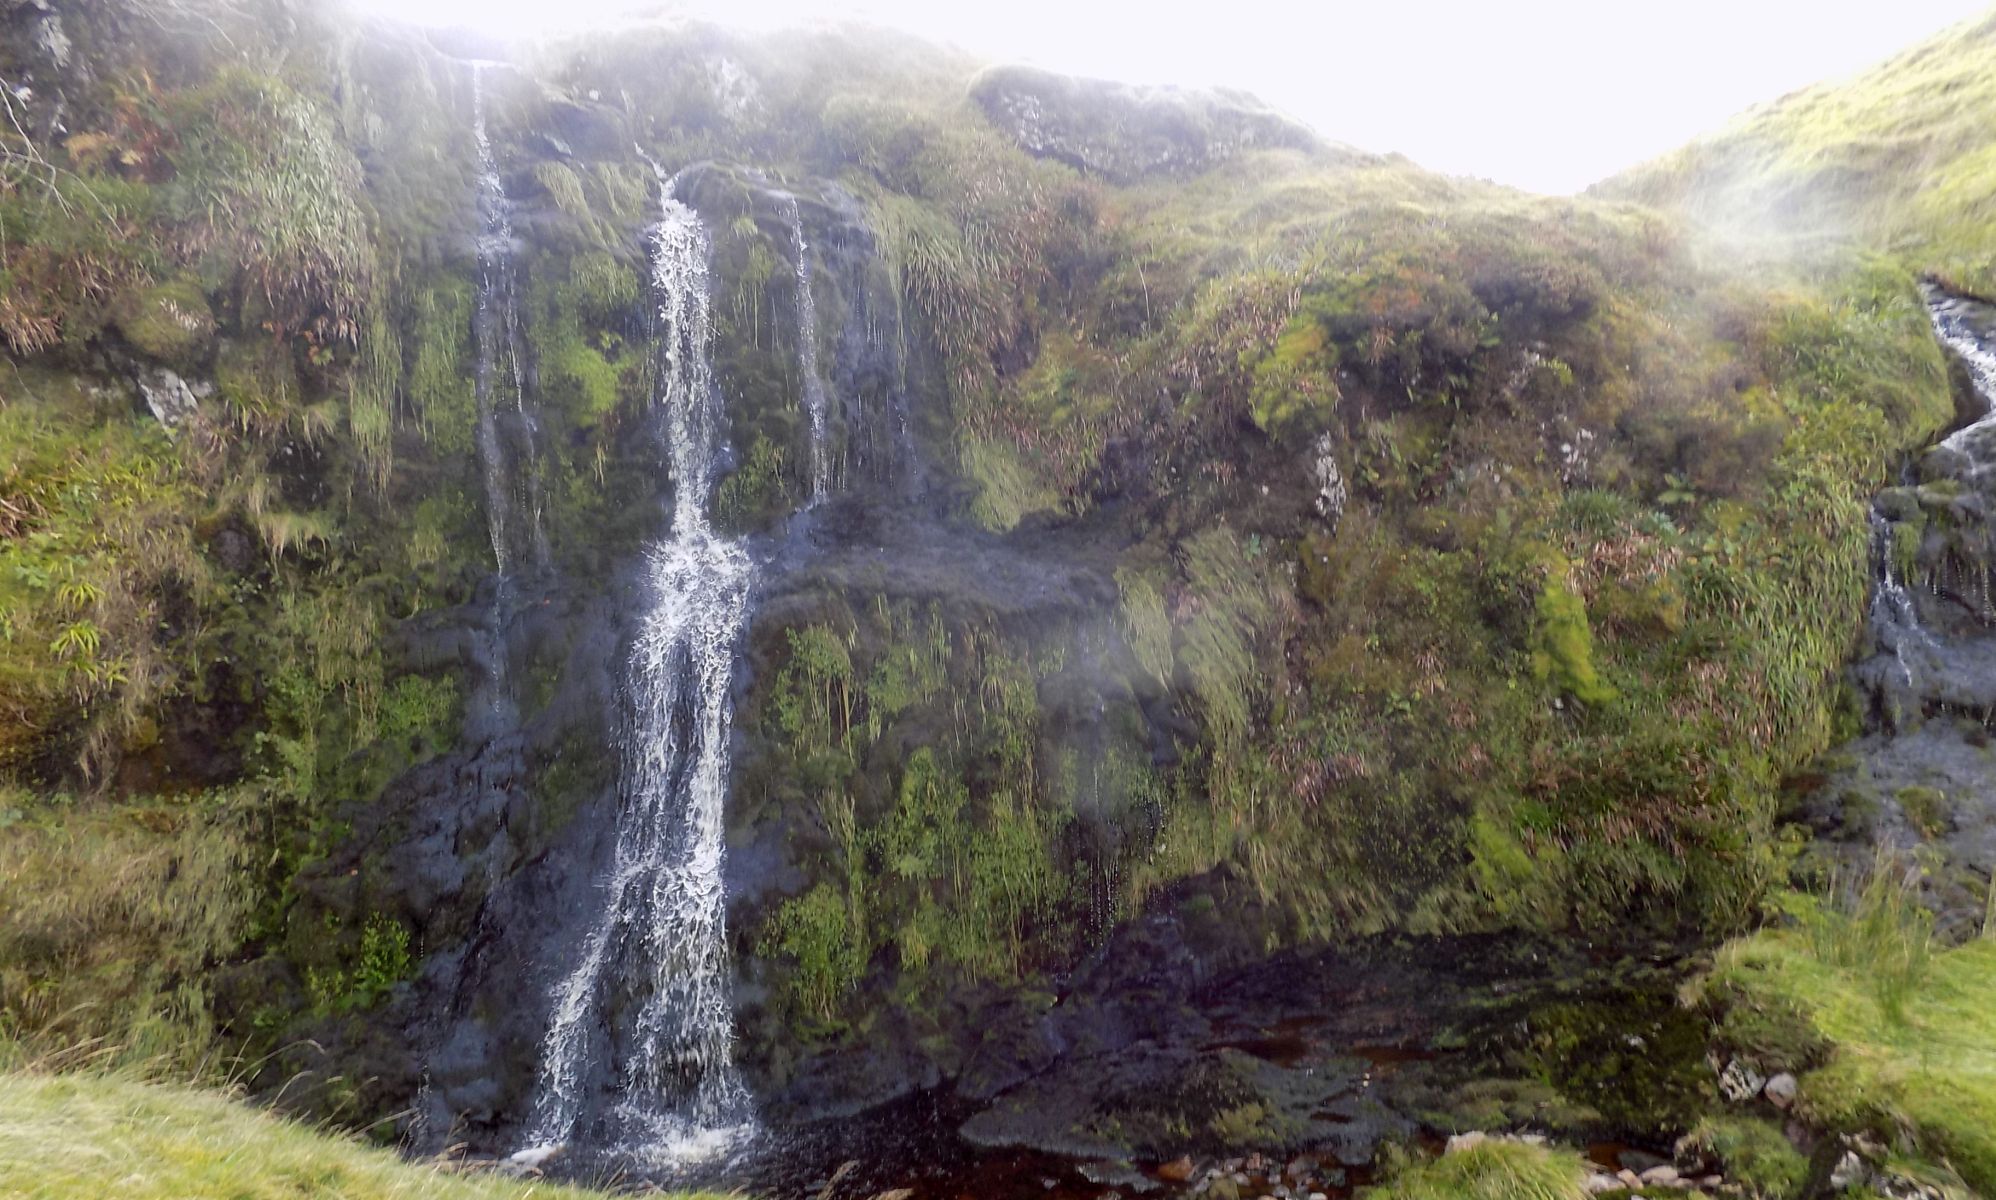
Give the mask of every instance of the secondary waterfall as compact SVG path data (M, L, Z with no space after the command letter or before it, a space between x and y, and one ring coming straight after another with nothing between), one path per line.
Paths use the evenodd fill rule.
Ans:
M481 227L477 243L478 285L473 320L475 351L476 444L481 465L489 534L497 570L503 579L511 574L518 553L512 539L525 535L536 566L545 569L550 561L541 518L541 502L533 443L533 419L527 408L513 260L514 242L508 204L488 130L484 76L489 64L473 63L473 130L479 168L477 198ZM516 471L501 436L501 414L495 397L502 356L510 378L511 407L523 446L524 470ZM515 513L525 516L526 531L510 527Z
M1979 333L1974 324L1975 307L1957 297L1936 294L1930 297L1929 312L1938 337L1968 368L1974 391L1990 405L1978 419L1945 439L1942 446L1969 454L1980 460L1974 449L1996 426L1996 346L1992 346L1987 334Z
M1975 395L1974 419L1908 463L1899 483L1876 494L1873 506L1875 577L1863 651L1850 670L1865 721L1860 735L1836 749L1801 813L1818 831L1819 869L1847 881L1865 878L1881 847L1921 858L1920 893L1945 941L1978 935L1988 914L1989 879L1996 874L1996 760L1988 753L1992 728L1996 728L1996 614L1989 603L1996 562L1996 349L1996 309L1933 289L1926 297L1935 334L1967 370Z
M530 1146L547 1147L572 1139L591 1118L603 1123L587 1130L665 1161L683 1161L729 1145L753 1127L752 1103L733 1064L729 968L721 875L732 669L745 622L752 566L744 548L713 533L705 510L719 449L720 408L711 373L707 236L696 215L672 196L669 184L662 186L662 219L653 231L652 281L663 329L661 404L674 496L670 535L646 550L647 606L625 669L628 713L621 740L622 778L614 855L600 916L583 942L576 965L555 989L529 1131Z
M797 291L797 352L802 391L809 421L811 461L811 499L813 503L823 500L831 491L830 453L827 438L827 394L819 369L817 337L818 324L813 287L813 272L811 252L803 227L799 207L794 197L788 197L786 205L795 252L795 280Z

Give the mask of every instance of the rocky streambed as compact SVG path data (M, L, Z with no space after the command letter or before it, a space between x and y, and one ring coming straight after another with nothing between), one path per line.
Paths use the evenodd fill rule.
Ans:
M1450 1136L1510 1130L1593 1150L1604 1176L1675 1163L1674 1141L1718 1094L1718 1070L1705 1057L1705 1025L1675 995L1698 961L1684 945L1602 947L1492 937L1379 940L1335 951L1285 954L1253 965L1228 965L1205 950L1195 918L1157 917L1122 932L1057 995L1017 1003L986 1021L960 1072L853 1115L770 1127L735 1157L669 1169L613 1155L550 1161L554 1174L665 1186L720 1186L795 1200L845 1200L995 1197L1207 1196L1291 1200L1345 1196L1372 1180L1387 1146L1444 1150Z

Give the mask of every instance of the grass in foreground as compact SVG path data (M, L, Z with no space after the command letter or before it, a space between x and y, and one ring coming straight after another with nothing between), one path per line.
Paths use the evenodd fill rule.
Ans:
M1996 940L1985 938L1948 951L1881 954L1876 929L1840 937L1823 922L1866 923L1862 904L1857 914L1820 916L1799 929L1768 930L1729 944L1718 955L1706 993L1730 1007L1729 1021L1742 1012L1804 1022L1808 1028L1792 1042L1820 1039L1819 1065L1801 1076L1800 1103L1806 1115L1829 1127L1847 1130L1869 1129L1890 1139L1907 1132L1922 1155L1945 1162L1983 1195L1996 1190ZM1871 943L1866 956L1834 952L1846 942ZM1902 931L1908 939L1925 939L1925 925L1909 920Z
M1488 1141L1466 1150L1411 1164L1395 1173L1387 1184L1361 1193L1365 1200L1583 1200L1587 1193L1583 1185L1584 1170L1577 1154L1529 1145L1520 1142Z
M532 1196L552 1200L584 1200L602 1193L496 1176L457 1173L439 1166L405 1161L390 1152L309 1128L208 1091L86 1074L56 1075L0 1073L0 1195L40 1200L117 1196L125 1200L182 1200L189 1197L227 1197L231 1200L297 1200L310 1196L353 1200L421 1197L442 1200L513 1200Z

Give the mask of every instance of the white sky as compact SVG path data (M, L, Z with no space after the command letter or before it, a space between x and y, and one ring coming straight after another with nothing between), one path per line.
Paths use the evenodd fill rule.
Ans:
M1738 111L1811 82L1852 73L1986 7L1988 0L1639 0L1358 0L1120 0L695 0L671 7L712 19L764 26L853 17L909 30L992 59L1029 62L1063 72L1147 83L1230 85L1251 91L1331 138L1374 151L1398 151L1433 169L1493 179L1538 192L1569 192L1679 144ZM348 0L364 10L425 23L466 25L517 34L611 18L633 7L632 0Z

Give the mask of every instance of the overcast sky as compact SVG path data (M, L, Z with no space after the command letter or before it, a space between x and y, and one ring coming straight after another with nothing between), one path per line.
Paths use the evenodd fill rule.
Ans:
M1148 83L1215 84L1244 88L1333 138L1370 150L1398 151L1437 171L1486 177L1538 192L1569 192L1688 140L1739 110L1820 79L1850 74L1987 7L1987 0L1719 0L1523 0L1513 3L1311 0L1167 0L1116 4L1065 0L698 0L673 7L712 19L761 25L796 24L824 18L860 18L910 30L992 58L1030 62L1059 71ZM408 19L518 33L609 18L632 7L631 0L352 0L362 8Z

